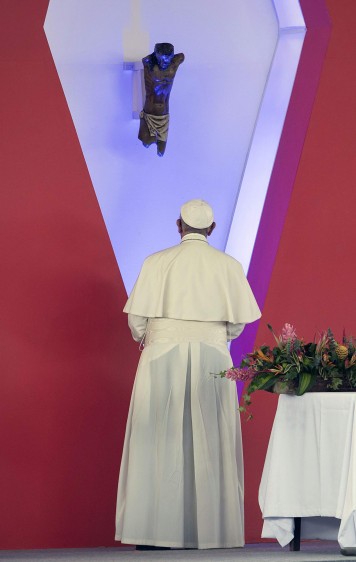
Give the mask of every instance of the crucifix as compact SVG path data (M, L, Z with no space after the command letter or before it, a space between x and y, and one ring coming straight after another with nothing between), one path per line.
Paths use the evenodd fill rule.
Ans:
M169 43L156 43L153 53L143 58L145 94L145 101L140 116L140 125L138 137L142 142L143 146L147 148L152 144L157 144L157 155L163 157L166 147L169 123L169 99L175 75L179 66L184 60L184 53L174 55L174 46Z

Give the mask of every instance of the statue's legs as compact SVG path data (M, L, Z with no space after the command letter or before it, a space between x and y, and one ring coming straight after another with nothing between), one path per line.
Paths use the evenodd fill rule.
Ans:
M152 144L156 142L156 138L155 136L151 136L146 122L143 118L140 118L140 126L138 136L139 140L141 140L143 145L147 148Z

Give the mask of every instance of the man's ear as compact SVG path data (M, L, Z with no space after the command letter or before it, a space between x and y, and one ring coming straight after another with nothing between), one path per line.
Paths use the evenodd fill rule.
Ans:
M215 228L216 227L216 223L214 222L213 222L210 227L209 227L207 231L207 235L210 236Z
M176 222L176 226L177 224L179 234L182 234L183 228L182 230L182 225L181 218L178 218Z

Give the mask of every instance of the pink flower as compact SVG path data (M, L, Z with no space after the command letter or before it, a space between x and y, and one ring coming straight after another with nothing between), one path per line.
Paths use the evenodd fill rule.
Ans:
M250 367L241 368L235 367L233 367L228 370L227 370L224 377L233 381L240 381L244 382L249 380L252 379L255 374L255 371Z
M286 343L288 342L293 343L297 338L298 337L293 326L289 323L285 323L284 327L282 328L281 339L282 343Z

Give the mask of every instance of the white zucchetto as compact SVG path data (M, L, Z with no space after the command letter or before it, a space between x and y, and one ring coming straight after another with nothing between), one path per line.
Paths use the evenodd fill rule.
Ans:
M209 227L213 222L214 218L212 209L209 204L204 201L200 199L194 199L189 201L182 205L181 210L181 217L186 224L194 228L201 229Z

